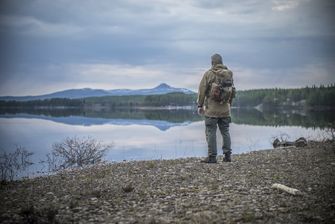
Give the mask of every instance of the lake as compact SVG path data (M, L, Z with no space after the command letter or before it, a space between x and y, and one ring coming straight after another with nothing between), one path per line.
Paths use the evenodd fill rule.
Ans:
M100 141L105 144L111 144L112 148L105 155L105 160L116 162L134 160L172 159L186 157L202 157L207 155L207 145L205 139L203 118L191 110L141 110L85 111L77 109L57 110L12 110L0 111L0 151L5 152L13 152L18 145L33 153L31 160L34 164L20 174L20 176L32 175L39 175L47 169L46 164L40 162L46 160L46 155L51 152L52 144L63 141L66 137L85 137L89 136ZM262 112L257 110L233 109L232 114L231 133L233 154L237 154L255 150L267 149L272 148L272 142L275 137L282 137L290 140L294 140L302 136L308 139L322 139L325 135L325 131L334 120L334 112L324 112L282 111ZM218 150L222 143L218 131Z

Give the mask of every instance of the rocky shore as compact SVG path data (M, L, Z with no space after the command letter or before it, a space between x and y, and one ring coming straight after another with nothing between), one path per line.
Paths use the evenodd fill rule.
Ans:
M66 171L53 175L1 184L0 195L1 200L0 213L0 223L7 223L335 223L335 142L309 142L308 146L301 148L292 148L257 151L233 156L233 163L223 163L220 156L218 164L200 164L200 158L193 158L170 160L141 161L99 165L89 168ZM271 187L275 182L300 190L301 195L293 195Z

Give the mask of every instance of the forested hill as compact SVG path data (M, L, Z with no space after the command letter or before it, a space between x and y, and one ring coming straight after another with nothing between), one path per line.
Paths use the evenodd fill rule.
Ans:
M333 84L328 86L310 87L295 89L262 89L238 91L233 103L233 106L238 107L261 107L264 109L269 108L286 107L310 109L335 109L335 85ZM80 99L70 99L62 98L39 100L21 102L19 101L0 101L0 108L42 107L70 107L83 108L102 107L107 108L130 107L153 107L176 106L196 106L196 102L197 94L171 93L170 94L141 96L142 95L131 96L114 96L92 97Z
M239 107L254 107L258 106L267 107L300 107L330 109L335 109L335 84L330 84L332 85L324 86L322 85L318 87L315 86L311 87L300 88L294 89L281 89L277 88L273 89L262 89L250 90L238 91L234 104L234 106Z
M125 107L129 108L134 107L150 107L173 106L191 106L196 104L196 94L174 93L167 93L169 94L155 95L150 95L146 96L142 95L118 96L112 96L92 97L80 99L72 99L60 98L39 100L27 101L0 101L0 108L16 108L20 107L24 108L37 107L64 107L68 108L72 107L89 108L114 108Z

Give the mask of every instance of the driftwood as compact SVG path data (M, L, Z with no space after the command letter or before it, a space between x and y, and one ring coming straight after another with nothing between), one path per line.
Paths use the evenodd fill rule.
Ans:
M281 184L276 183L272 185L272 188L281 190L282 191L286 192L293 195L302 195L301 191L297 190L299 189L291 188Z
M303 147L307 145L307 140L304 138L302 137L300 138L295 141L281 141L277 138L274 140L273 145L274 148L283 147L288 147L292 146L297 147Z

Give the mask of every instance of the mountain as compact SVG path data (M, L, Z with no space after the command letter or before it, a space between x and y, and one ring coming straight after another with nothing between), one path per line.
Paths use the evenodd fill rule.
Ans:
M111 96L115 96L132 95L154 95L165 94L175 92L181 92L186 94L190 94L194 93L193 91L183 88L178 88L172 87L165 83L163 83L151 89L146 89L132 90L126 89L110 90L109 92Z
M11 96L6 96L0 97L0 100L11 101L9 100L21 101L40 100L56 98L62 98L75 99L91 97L109 96L144 95L154 95L165 94L175 92L181 92L187 94L193 94L194 92L190 90L183 88L178 88L172 87L165 83L163 83L151 89L140 89L136 90L126 89L117 89L111 90L93 89L89 88L77 89L72 89L61 91L56 92L48 94L35 96L17 96L19 97Z
M21 101L42 100L46 99L59 98L64 98L75 99L89 97L96 97L109 95L109 92L105 90L96 89L84 88L82 89L71 89L57 92L43 95L35 96L17 96L19 97L12 96L8 96L0 97L0 100L4 100L8 101L12 100Z

